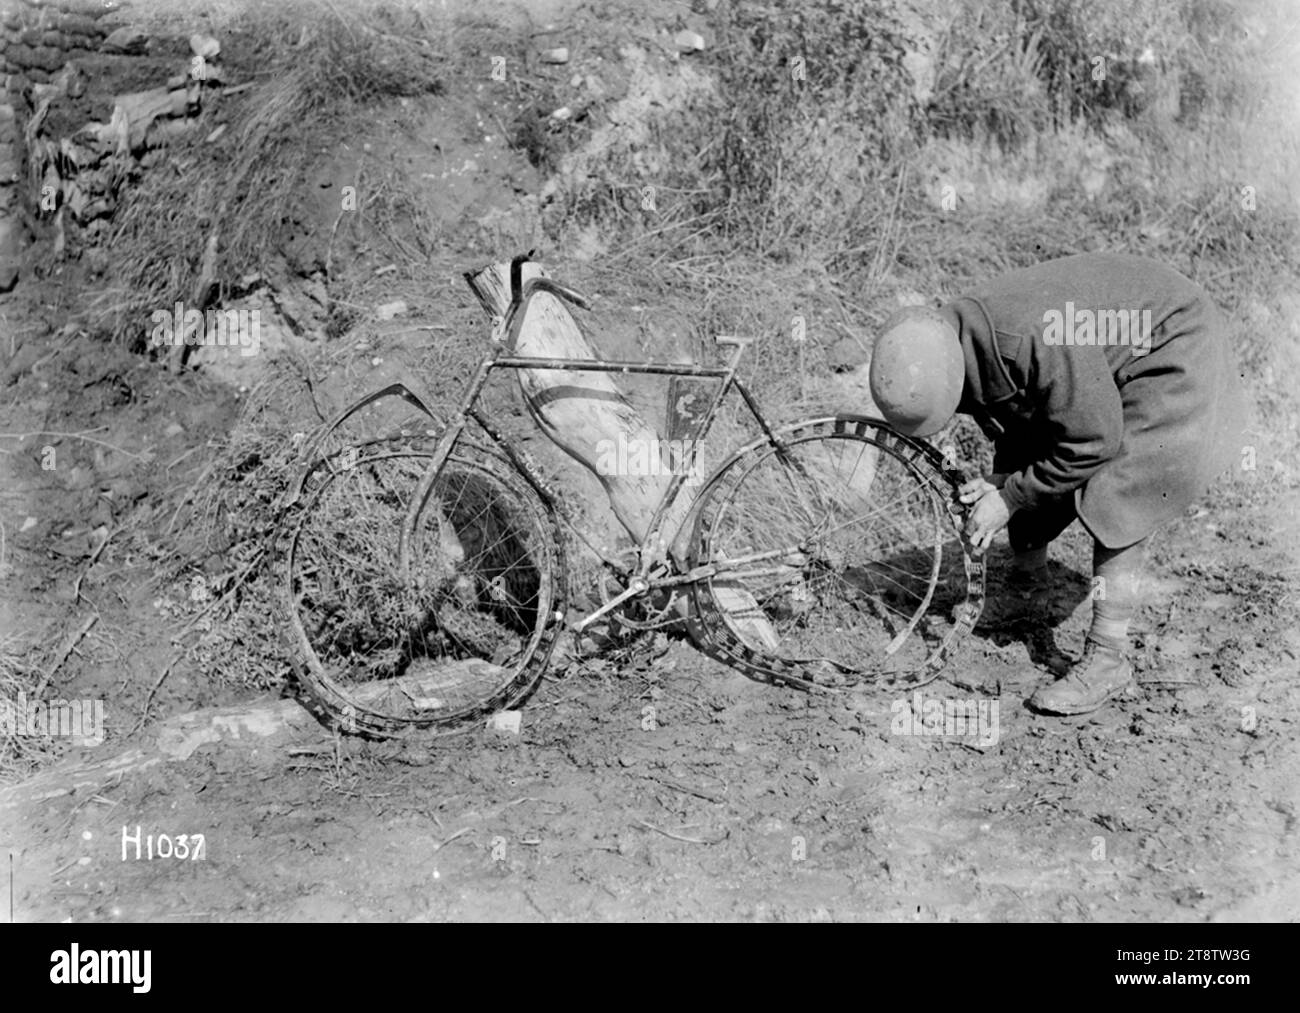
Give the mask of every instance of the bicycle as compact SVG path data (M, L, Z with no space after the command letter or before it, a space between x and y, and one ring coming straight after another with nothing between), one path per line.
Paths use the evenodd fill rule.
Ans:
M601 561L600 605L569 624L576 635L610 620L632 634L682 621L702 651L754 677L809 689L835 689L865 682L910 689L932 681L983 608L984 568L962 532L967 510L955 493L963 477L930 444L895 432L882 420L855 414L828 415L773 427L736 371L751 338L716 336L721 366L518 356L512 338L532 299L544 291L578 308L591 308L581 293L545 277L521 282L518 257L512 264L510 302L453 415L442 421L409 383L397 382L360 398L320 429L304 448L305 464L288 491L279 547L297 677L313 709L348 731L384 737L415 729L457 730L490 713L517 705L532 692L548 667L569 607L565 528L585 542ZM693 438L656 507L646 535L625 556L610 553L571 516L534 462L480 408L479 399L493 372L536 369L684 377L716 384ZM734 451L712 472L684 512L677 501L725 398L737 392L762 435ZM339 440L343 424L361 410L393 397L418 410L420 425L349 443ZM661 530L672 512L684 518L674 532Z

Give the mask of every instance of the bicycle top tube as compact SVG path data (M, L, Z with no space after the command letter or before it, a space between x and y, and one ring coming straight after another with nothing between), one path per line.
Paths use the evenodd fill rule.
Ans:
M561 358L501 355L491 359L489 368L538 369L660 375L723 379L732 371L730 366L711 366L692 363L673 363L649 361Z

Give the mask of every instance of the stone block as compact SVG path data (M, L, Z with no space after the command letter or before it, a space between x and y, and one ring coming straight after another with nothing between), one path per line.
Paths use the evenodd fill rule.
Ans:
M66 15L76 15L97 20L118 10L122 5L114 0L61 0L58 7Z
M63 55L59 50L49 47L22 44L12 47L6 54L7 61L26 72L41 71L48 74L58 70L64 62Z
M66 35L93 40L96 45L106 34L105 30L93 19L84 15L70 14L61 19L58 28Z

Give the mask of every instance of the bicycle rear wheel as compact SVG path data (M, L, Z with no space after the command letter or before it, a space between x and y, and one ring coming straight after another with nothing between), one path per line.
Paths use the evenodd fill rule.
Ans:
M283 583L301 683L316 703L346 730L387 737L414 728L451 727L522 700L540 678L555 642L564 599L564 556L551 510L502 457L471 444L459 443L440 468L415 523L408 574L400 572L400 534L411 496L433 459L434 438L402 435L324 450L309 466L285 539Z
M956 495L961 476L945 469L940 455L930 445L898 435L882 422L855 416L839 416L798 423L778 431L781 448L764 439L738 451L708 482L696 505L690 564L714 568L714 573L694 583L697 638L708 651L752 675L797 683L836 686L871 680L892 686L917 687L935 679L955 644L973 627L983 606L984 570L961 533L965 512Z

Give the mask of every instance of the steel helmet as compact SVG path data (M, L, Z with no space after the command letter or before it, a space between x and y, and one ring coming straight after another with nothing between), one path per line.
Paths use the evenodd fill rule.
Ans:
M918 305L901 309L889 318L875 344L869 368L870 390L877 406L895 429L909 436L930 436L951 421L961 397L965 374L963 354L955 328L936 310Z

